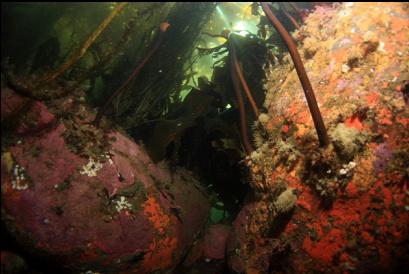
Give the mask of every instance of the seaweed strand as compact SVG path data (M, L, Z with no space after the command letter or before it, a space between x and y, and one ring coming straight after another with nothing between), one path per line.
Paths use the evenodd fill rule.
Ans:
M287 11L285 7L282 3L279 3L279 5L281 8L284 14L291 22L296 29L300 29L300 25L298 23L290 13L288 12Z
M235 70L235 63L237 63L237 59L235 60L232 56L228 59L230 59L230 69L231 77L235 92L239 109L240 117L240 129L243 141L244 148L248 156L254 149L252 146L248 136L247 130L247 126L246 111L244 105L243 98L241 93L241 89L239 83L238 84L237 74Z
M98 27L88 38L84 43L81 48L70 57L68 61L61 65L60 67L46 75L43 79L39 81L38 87L57 78L62 74L81 58L85 54L88 49L111 22L116 16L124 7L128 2L123 2L116 6L114 10L111 13Z
M237 57L236 49L233 42L230 43L230 47L232 58L232 68L239 79L242 85L248 99L252 107L254 114L256 118L258 117L260 113L258 108L255 102L247 83L245 79L239 64Z
M302 21L303 23L304 21L303 10L298 7L295 3L296 2L288 2L288 3L298 15Z
M313 89L307 75L303 64L295 43L289 34L280 22L274 15L269 7L267 3L262 2L261 4L264 12L269 19L277 30L280 35L285 42L287 46L295 66L296 70L304 91L305 96L307 100L308 106L313 119L314 124L316 129L319 141L321 147L326 147L329 143L329 138L318 106Z
M104 114L106 110L113 100L113 99L117 97L132 80L137 76L148 61L161 44L163 40L164 34L169 26L170 26L169 23L165 22L161 24L159 37L154 45L149 51L127 79L108 99L104 104L99 110L94 121L94 125L98 126L103 114Z

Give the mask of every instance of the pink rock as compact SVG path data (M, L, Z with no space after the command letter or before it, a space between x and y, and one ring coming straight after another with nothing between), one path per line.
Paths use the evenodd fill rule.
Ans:
M18 124L16 129L16 133L20 135L38 134L43 130L52 127L55 123L55 116L47 110L47 108L42 102L34 101L36 102L27 101L22 97L16 94L10 89L4 89L1 93L1 113L2 121L7 117L14 116L10 119L18 120ZM16 112L17 109L20 109L20 112Z
M218 225L211 225L208 229L208 231L204 239L204 254L206 258L213 259L224 259L226 252L226 247L227 239L231 231L231 227L226 225L222 225L216 224Z
M112 155L109 161L94 163L94 172L86 171L91 165L92 161L75 154L67 147L63 135L66 129L63 123L58 123L40 134L21 137L21 142L9 148L3 155L1 163L2 215L8 228L20 242L36 255L41 254L51 260L58 260L61 265L78 273L89 270L106 273L149 273L157 270L164 271L172 270L182 259L206 221L210 206L206 194L200 191L199 183L188 173L181 169L172 173L167 169L154 164L144 150L129 138L118 132L111 132L107 138L115 136L108 153ZM26 115L38 114L38 121L47 124L53 116L42 103L36 102ZM14 103L13 95L7 99Z
M12 273L16 274L23 273L27 273L27 265L25 261L18 255L14 253L9 251L1 250L0 255L1 253L1 273Z
M8 115L14 110L23 102L23 98L15 93L11 90L7 88L1 90L1 115L2 119L3 117Z
M228 256L227 259L229 268L237 273L244 273L246 268L245 267L245 259L242 254L241 250L245 243L247 234L246 227L248 222L248 218L253 210L254 210L257 204L252 201L246 201L233 223L232 229L227 241L227 252Z

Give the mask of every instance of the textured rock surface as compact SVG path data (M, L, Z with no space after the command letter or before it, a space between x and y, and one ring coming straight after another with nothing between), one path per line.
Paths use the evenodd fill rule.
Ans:
M78 111L74 116L80 120L72 123L56 121L43 103L33 102L21 119L30 121L31 128L36 134L26 135L18 134L14 143L3 152L1 164L2 216L8 228L18 241L34 254L47 257L70 269L78 271L92 271L104 273L147 273L172 269L179 263L206 221L210 205L198 182L187 171L179 170L171 172L164 166L155 165L143 149L127 137L117 131L109 132L99 138L91 138L86 135L99 134L92 131L92 125L82 122ZM82 157L72 151L77 148L91 156L92 147L107 148L98 158ZM12 109L12 102L21 100L17 95L8 90L0 93L8 97L1 102L9 103L10 108L4 108L4 112ZM81 114L84 121L89 121L89 113L83 108ZM26 123L17 126L17 133L25 132ZM104 139L109 140L109 145L100 146L98 142ZM86 140L91 143L74 144ZM69 109L71 104L60 104ZM31 115L38 110L41 115Z
M319 149L316 134L301 85L288 55L286 65L278 67L269 73L265 106L271 119L264 125L270 139L264 141L248 160L253 179L251 183L255 192L255 198L245 206L237 218L229 245L234 247L229 260L231 268L237 272L262 273L273 271L280 273L372 273L378 271L387 273L398 272L408 268L409 214L409 171L407 167L409 151L409 110L408 106L409 54L409 15L407 3L345 3L335 7L319 7L308 16L306 23L294 36L301 41L299 49L316 95L326 128L332 133L333 143L325 149ZM295 208L288 216L281 216L272 206L281 192L288 187L293 188L298 197ZM265 259L266 249L270 252Z
M27 273L27 266L25 262L21 257L14 253L9 251L3 251L2 249L1 254L1 272L7 274L20 274Z
M226 242L230 232L231 227L224 225L213 225L209 227L204 239L204 256L209 259L224 259L226 251Z

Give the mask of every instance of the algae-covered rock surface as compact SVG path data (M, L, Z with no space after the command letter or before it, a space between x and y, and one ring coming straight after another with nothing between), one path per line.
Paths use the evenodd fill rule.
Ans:
M254 273L327 273L392 273L408 269L409 211L409 171L407 166L409 151L409 110L408 106L409 66L409 16L407 3L344 3L331 6L319 6L308 16L304 25L292 35L299 41L298 48L315 93L320 110L331 141L330 145L324 148L320 147L306 100L290 56L284 57L284 65L267 72L265 107L267 111L260 119L268 136L261 141L261 133L256 132L259 147L246 161L252 173L252 184L255 195L250 199L236 220L233 231L235 236L230 242L235 251L230 254L231 268L239 272ZM283 203L287 209L293 198L285 194L289 188L296 196L295 207L285 212L277 210L277 203ZM288 196L289 201L283 201Z
M190 173L182 169L170 170L163 164L155 165L142 147L119 131L97 128L90 123L96 114L82 104L69 104L75 100L69 96L62 100L67 103L49 105L36 101L31 102L13 133L7 133L10 138L8 146L3 147L1 162L1 204L2 218L9 232L26 251L33 256L52 261L75 273L85 272L114 273L150 273L154 271L170 271L180 262L204 225L210 208L206 193ZM2 91L2 117L7 115L25 101L10 89ZM60 117L49 110L65 107L68 117Z

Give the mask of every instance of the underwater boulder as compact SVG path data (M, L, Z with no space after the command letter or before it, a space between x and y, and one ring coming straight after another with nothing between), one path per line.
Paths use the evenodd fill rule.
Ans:
M1 92L1 121L5 124L1 126L4 129L14 129L18 135L29 135L42 130L51 125L56 121L55 115L49 112L44 104L40 102L18 96L10 89L4 88ZM25 117L17 122L18 113L27 111L29 108L30 110Z
M181 265L172 273L208 273L217 274L226 273L226 248L227 240L230 234L231 226L222 224L214 224L208 226L206 230L203 234L194 244Z
M25 123L17 124L16 134L9 138L10 145L2 153L1 166L2 218L10 232L25 249L34 255L57 262L62 266L73 271L90 271L106 273L147 273L171 270L180 262L206 222L210 206L206 193L191 174L181 169L171 171L163 164L155 165L142 147L119 131L106 129L101 131L89 123L95 117L84 105L78 104L77 99L68 97L47 105L34 101L19 119L31 125L32 135L19 134ZM56 121L49 109L57 109L72 110L71 116ZM2 92L2 103L18 101L22 99L10 90ZM41 115L31 115L35 110L40 110ZM3 100L3 95L7 95L7 101Z
M409 166L409 110L408 106L409 74L408 52L409 36L409 15L406 3L343 3L328 7L319 6L307 17L305 26L291 35L303 42L297 46L313 88L331 143L326 148L320 147L314 125L296 72L289 56L284 57L283 64L268 72L267 91L265 104L268 119L263 119L263 131L254 133L262 139L262 134L268 133L268 137L258 143L258 148L246 160L251 172L251 185L256 198L247 201L236 219L228 245L232 247L229 259L229 267L237 273L341 273L405 273L409 271ZM266 259L266 248L270 249Z
M231 227L226 225L217 224L215 225L211 225L208 229L206 234L204 238L204 254L205 258L212 259L224 259L226 252L226 245L227 239L230 233Z
M9 251L1 250L0 255L1 253L1 273L12 274L18 274L27 273L27 265L25 261L18 255L13 252Z
M228 239L227 244L226 250L229 268L236 273L245 273L247 268L244 261L246 259L241 252L241 248L243 248L246 240L246 226L248 219L248 217L255 208L255 203L251 202L246 202L233 223L231 232Z

